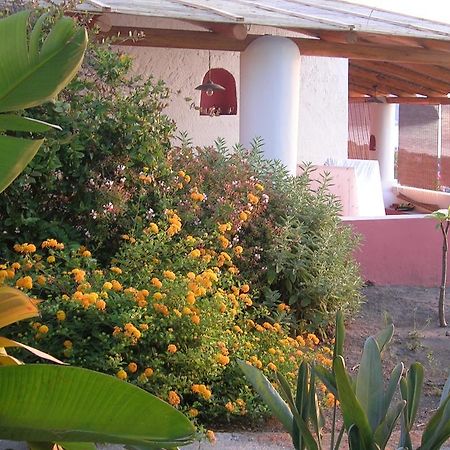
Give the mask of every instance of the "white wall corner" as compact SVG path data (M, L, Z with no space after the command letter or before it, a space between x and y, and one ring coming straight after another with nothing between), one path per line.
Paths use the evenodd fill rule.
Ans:
M312 162L320 165L324 163L328 157L347 159L348 123L348 60L341 58L312 57L302 56L301 63L300 86L300 101L298 159L299 163L304 162Z

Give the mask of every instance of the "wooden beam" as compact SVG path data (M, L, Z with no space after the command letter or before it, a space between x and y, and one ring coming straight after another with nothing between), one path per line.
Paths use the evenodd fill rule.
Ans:
M450 90L450 82L445 82L445 80L430 77L428 73L428 66L425 70L421 65L422 72L415 71L400 65L382 62L362 61L350 61L349 67L349 71L351 71L355 68L359 68L371 70L388 76L394 77L394 79L400 79L411 82L436 91L441 95L446 95ZM450 81L450 69L447 75Z
M383 96L393 95L400 96L409 96L414 97L416 93L404 90L399 88L394 85L387 84L380 82L377 84L375 84L363 76L351 75L350 73L349 78L349 86L355 85L361 88L365 88L367 94L374 97Z
M246 39L248 34L247 26L243 24L227 24L213 23L209 23L205 26L211 31L220 34L229 38L239 40L241 41Z
M363 66L359 66L355 64L351 64L349 68L349 76L363 78L371 82L376 85L378 83L388 86L392 86L397 89L400 89L411 94L419 94L429 96L439 96L443 94L447 94L447 92L428 88L419 83L415 83L406 77L400 78L390 75L384 74L382 69L377 71L372 69L368 69Z
M360 44L346 44L325 42L317 39L289 38L299 46L301 54L308 56L336 57L367 60L384 61L390 61L402 63L425 64L450 65L450 53L419 48ZM247 46L260 36L256 35L249 35L242 41L231 39L217 33L181 30L156 29L133 27L123 27L113 26L111 30L101 36L113 37L119 35L124 37L123 41L118 40L115 45L132 45L152 47L184 48L235 51L244 51ZM143 32L143 37L138 40L129 39L129 35L134 32Z
M425 75L434 78L432 79L437 79L450 84L450 71L448 67L441 67L441 64L433 65L428 66L424 67L421 65L417 65L413 63L402 63L401 65L406 68L411 70L425 74Z
M446 97L403 97L400 96L396 97L385 97L386 103L401 104L429 105L436 105L441 104L446 105L450 104L450 99ZM374 98L368 97L363 97L356 95L349 96L349 101L353 103L372 103Z

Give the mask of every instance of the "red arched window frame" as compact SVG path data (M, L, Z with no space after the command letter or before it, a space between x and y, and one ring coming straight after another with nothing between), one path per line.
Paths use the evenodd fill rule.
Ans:
M221 115L237 115L237 107L236 84L233 75L228 71L222 68L212 68L203 76L203 83L206 83L210 80L224 87L226 91L216 91L209 97L204 90L201 93L200 106L200 115L216 116Z

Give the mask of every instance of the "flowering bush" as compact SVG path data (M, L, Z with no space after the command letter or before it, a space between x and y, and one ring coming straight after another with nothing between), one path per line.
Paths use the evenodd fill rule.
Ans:
M54 239L47 239L38 247L24 242L16 245L17 259L1 266L0 279L3 284L14 285L42 301L40 305L42 316L39 320L14 328L9 332L69 363L109 373L147 389L194 417L198 416L208 420L218 417L260 416L262 407L245 384L236 363L238 357L269 373L279 368L294 381L298 364L304 358L315 358L330 364L328 348L317 349L318 339L312 334L291 338L281 323L287 312L283 311L276 318L263 308L253 308L251 287L236 274L235 256L221 248L222 224L212 234L188 235L182 232L182 221L177 212L170 210L156 222L148 223L139 237L122 236L123 245L112 266L102 269L89 250L83 247L70 251Z
M235 263L245 279L250 281L256 295L256 301L269 307L273 311L290 308L294 314L290 317L295 327L325 330L333 320L335 313L339 308L349 313L359 306L361 282L358 269L352 254L358 242L350 228L343 226L339 217L340 203L328 190L330 180L325 177L313 188L312 166L305 166L302 175L295 177L288 175L284 167L275 162L263 159L258 141L250 151L237 147L230 152L222 141L218 141L215 148L195 148L185 144L170 153L174 173L178 174L169 186L174 187L171 195L178 208L187 217L185 227L190 230L200 227L210 231L218 222L230 224L222 239L224 249L229 248L240 254ZM189 186L182 181L185 176L189 176Z

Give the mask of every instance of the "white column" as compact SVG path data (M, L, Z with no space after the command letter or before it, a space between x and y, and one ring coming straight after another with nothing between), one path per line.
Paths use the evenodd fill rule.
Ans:
M394 202L396 198L391 188L395 185L394 172L395 151L396 141L395 118L396 104L370 104L370 134L375 136L376 147L373 158L378 160L380 169L381 182L383 190L383 196L385 207L389 207Z
M264 141L264 153L267 158L281 160L287 167L291 174L296 174L298 137L299 107L300 75L300 53L296 44L287 38L275 36L263 36L253 41L241 55L240 73L240 142L246 147L256 137L261 137Z

